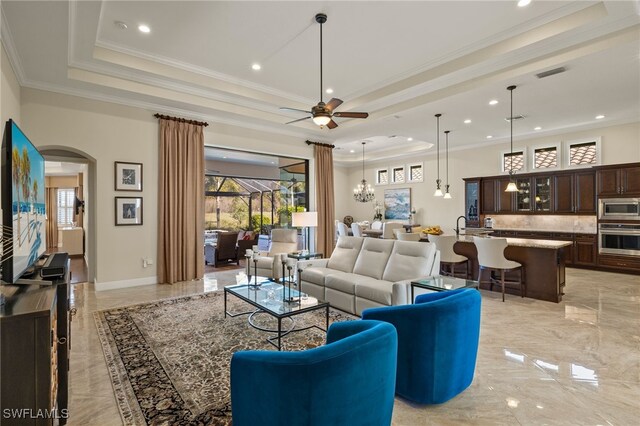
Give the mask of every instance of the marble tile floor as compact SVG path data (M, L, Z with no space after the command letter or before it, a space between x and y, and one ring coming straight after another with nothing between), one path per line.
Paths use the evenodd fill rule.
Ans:
M640 417L640 276L574 269L568 269L565 300L558 304L511 296L503 304L500 294L483 291L481 336L475 378L471 386L457 397L440 406L417 406L397 397L393 417L393 425L451 425L456 424L501 425L638 425ZM92 284L79 284L73 286L73 305L79 310L72 323L70 386L70 425L121 425L121 419L117 408L92 315L96 310L215 290L236 281L236 276L243 270L227 270L208 274L204 280L170 285L146 286L95 293Z

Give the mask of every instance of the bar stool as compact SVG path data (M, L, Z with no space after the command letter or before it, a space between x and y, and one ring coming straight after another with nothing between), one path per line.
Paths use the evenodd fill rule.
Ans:
M493 284L501 284L502 290L502 299L504 303L504 293L506 284L516 284L520 287L521 293L521 297L524 297L526 286L524 281L525 273L524 268L520 263L507 259L504 255L504 251L507 246L506 238L486 238L474 236L474 243L477 247L479 268L478 281L480 284L483 270L490 270L490 291L492 290ZM518 269L520 272L519 281L509 281L505 280L505 271L511 271ZM500 280L495 279L491 274L494 270L500 272Z
M455 276L455 267L463 263L465 264L465 279L469 279L469 261L467 257L455 253L453 247L458 238L454 235L436 235L428 234L428 240L436 245L436 249L440 251L440 261L443 266L448 266L449 270L448 272L443 269L441 273L446 276Z

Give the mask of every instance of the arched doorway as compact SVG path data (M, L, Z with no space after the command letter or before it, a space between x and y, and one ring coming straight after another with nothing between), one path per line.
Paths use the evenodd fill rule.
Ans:
M38 149L47 162L54 162L84 164L86 165L87 174L83 190L84 210L83 224L84 232L84 256L87 267L87 282L94 282L97 269L96 219L96 160L91 156L77 149L63 146L53 146L49 145L39 147Z

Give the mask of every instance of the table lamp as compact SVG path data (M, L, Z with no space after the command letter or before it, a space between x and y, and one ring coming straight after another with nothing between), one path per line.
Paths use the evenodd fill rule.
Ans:
M318 222L317 217L317 212L296 212L292 214L292 227L301 227L306 228L305 243L305 249L308 253L309 249L309 227L316 227Z

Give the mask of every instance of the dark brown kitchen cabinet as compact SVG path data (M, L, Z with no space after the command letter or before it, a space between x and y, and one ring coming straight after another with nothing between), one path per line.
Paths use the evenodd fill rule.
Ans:
M632 164L609 166L605 166L597 168L597 193L599 197L630 196L640 196L640 165L637 163Z
M586 170L572 173L555 174L553 187L554 191L554 213L596 214L595 173L593 170Z
M577 172L575 174L575 208L574 212L578 214L596 214L596 173L592 170L591 170Z
M481 214L487 214L496 213L496 181L493 179L482 179L481 192Z
M580 234L575 237L574 258L574 264L586 266L596 266L597 262L597 239L595 235L584 235Z
M510 213L514 211L514 192L505 192L506 188L510 181L509 177L496 180L495 190L499 193L495 195L498 202L497 206L496 213Z
M554 176L554 211L557 213L572 213L575 211L574 200L574 183L575 179L573 174L563 174Z

